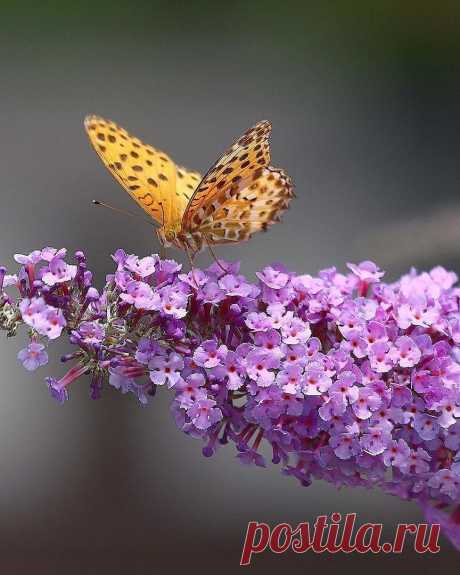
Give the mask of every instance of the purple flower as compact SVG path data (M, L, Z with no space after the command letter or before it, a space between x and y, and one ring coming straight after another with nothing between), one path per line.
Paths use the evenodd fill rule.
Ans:
M151 287L147 283L140 281L129 281L126 287L126 293L121 293L120 298L125 302L133 305L140 310L156 310L160 309L160 297L158 293L154 293Z
M436 418L427 414L417 414L414 419L414 428L422 439L427 441L435 438L439 431L439 426L436 420Z
M123 393L133 394L144 406L160 386L173 389L172 415L181 431L204 442L203 455L212 456L220 445L233 443L242 463L263 466L266 447L272 451L272 461L305 485L319 478L337 485L374 487L423 504L443 505L460 502L460 288L456 286L457 276L441 268L418 274L414 269L393 284L382 283L383 272L373 263L349 264L350 272L343 275L334 268L322 270L316 277L289 272L281 265L270 266L259 272L257 285L239 274L238 265L225 262L181 274L181 265L154 255L141 258L118 249L114 256L116 270L107 277L106 287L97 291L83 252L75 253L76 266L66 261L66 251L49 248L18 257L21 266L16 275L0 268L0 329L13 336L26 324L32 342L17 355L29 370L44 364L47 356L44 346L36 341L39 334L54 339L64 335L72 347L61 359L74 365L61 379L47 378L50 393L60 402L68 398L69 384L88 374L90 398L99 397L107 383ZM442 521L447 534L460 542L460 512ZM34 269L40 261L46 262L41 269Z
M224 362L227 352L227 347L224 345L218 345L215 340L205 340L196 350L193 357L194 361L199 366L207 368L213 368Z
M311 330L309 324L305 322L298 318L289 318L281 327L282 338L284 343L291 345L302 343L306 343L311 335Z
M267 306L267 310L268 321L271 328L278 330L293 316L287 315L285 307L280 303L273 303Z
M77 266L68 264L62 259L58 257L54 257L50 262L47 270L43 273L42 278L43 282L49 286L53 286L60 283L69 282L74 279L77 272Z
M352 408L355 414L359 419L364 420L369 419L374 411L376 411L380 406L382 402L380 396L371 389L367 388L360 388L358 397L356 401L352 404Z
M416 450L412 450L410 455L405 465L401 465L401 469L404 473L417 474L423 474L429 472L430 468L429 462L430 462L432 458L425 450L421 448L417 448Z
M111 370L109 378L109 384L124 394L132 390L134 384L134 380L133 378L122 375L115 370Z
M186 284L176 287L168 286L165 287L160 290L161 300L160 309L163 314L179 319L186 316L189 292L183 288L185 288Z
M439 402L431 406L437 409L436 410L441 413L437 420L438 424L445 429L447 429L456 424L457 418L460 418L460 395L456 400L454 396L448 396Z
M260 467L266 467L265 461L262 455L253 449L247 449L237 454L237 458L242 464L251 466L254 465Z
M153 274L155 271L158 260L158 257L149 256L139 259L136 255L131 255L126 257L123 262L124 267L129 271L137 275L143 279Z
M180 372L184 367L184 362L182 356L176 353L170 353L169 357L167 357L160 355L153 357L150 361L148 365L150 372L150 378L155 385L163 385L167 383L169 387L174 387L181 378Z
M68 389L69 385L78 379L88 371L89 366L82 364L77 364L70 369L62 378L58 380L53 377L47 377L46 380L49 390L53 398L57 400L59 403L63 403L68 397Z
M61 259L65 258L66 254L67 254L67 250L64 248L58 250L55 248L50 247L46 247L41 250L40 255L41 259L47 262L51 262L53 258Z
M151 360L157 355L164 355L165 351L161 347L153 338L148 338L146 337L141 339L138 343L137 348L135 354L135 358L140 364L148 365Z
M379 455L385 451L389 445L391 441L391 432L383 427L376 426L374 427L369 427L368 432L363 435L361 439L361 444L364 450L373 456Z
M344 460L350 459L355 456L361 452L361 448L357 439L354 434L350 433L343 433L331 437L329 444L333 449L335 454L339 459Z
M390 354L394 362L399 364L402 368L409 368L417 365L421 357L421 352L411 337L406 336L402 336L396 339L394 346L391 350Z
M39 343L32 341L27 347L21 350L18 354L18 359L28 371L33 371L42 366L48 363L48 355L45 350L45 346Z
M281 337L278 331L274 329L271 329L265 332L256 332L254 337L254 341L257 346L265 349L268 353L272 355L276 358L281 359L284 355L281 349Z
M222 301L225 297L225 292L219 286L216 282L208 282L203 285L202 289L199 290L199 296L201 300L205 303L217 304Z
M175 388L177 394L176 399L182 409L187 409L199 401L207 398L206 392L203 388L205 385L205 379L202 373L191 373L185 380L181 379L176 383Z
M59 387L59 381L53 377L47 377L46 380L49 391L53 399L57 401L62 405L68 398L68 392L66 388Z
M358 279L369 284L375 283L380 281L380 279L384 276L384 272L380 271L376 264L370 261L364 261L357 265L352 263L347 263L347 266L353 273Z
M258 386L263 387L268 387L274 382L275 374L272 370L277 368L279 365L279 360L271 354L263 350L255 349L249 353L246 359L246 368L248 376L257 383Z
M187 414L196 428L203 430L207 429L222 419L222 413L220 409L215 407L217 403L213 400L209 399L201 399L193 403L193 405L187 409Z
M453 500L458 500L460 493L460 476L454 473L449 469L441 469L435 473L433 477L429 480L428 485L433 488L438 490L442 493L448 496Z
M313 367L307 369L304 376L302 390L305 395L310 396L320 396L327 391L328 391L332 384L331 378L326 375L323 370L318 367Z
M99 322L95 321L86 321L81 323L78 332L81 337L82 341L87 344L96 344L101 343L105 336L105 331L103 327Z
M383 460L384 464L388 467L393 466L402 468L407 467L408 462L410 455L410 449L405 440L404 439L400 439L391 441L383 455Z
M41 250L34 250L34 251L27 255L19 254L15 254L14 257L15 261L21 264L26 265L34 265L38 263L42 258L42 254Z
M41 335L47 336L50 339L55 339L60 336L66 323L62 310L46 304L42 297L30 299L26 298L20 302L19 307L23 321L38 332Z
M246 282L243 276L237 276L230 274L228 274L219 279L218 286L225 292L227 296L231 296L246 297L250 295L253 289L251 285Z
M245 371L241 361L237 353L232 351L228 351L222 365L217 366L214 371L215 375L220 379L227 381L227 388L230 390L238 390L243 384Z
M47 305L42 297L30 299L26 298L20 302L19 307L23 321L29 326L34 328L38 323L42 321L42 313L47 309Z
M297 364L289 365L283 370L278 372L276 380L277 385L282 388L285 393L292 394L297 394L301 391L302 387L303 374L303 370L301 366Z
M279 289L284 288L287 284L289 280L289 275L277 269L268 266L261 272L256 272L256 276L268 287L274 289Z
M448 428L445 433L445 446L450 449L455 451L459 451L460 447L460 421L457 421L454 425Z
M245 323L248 328L254 332L267 331L271 327L271 323L269 317L264 313L251 312L246 316Z
M329 395L336 410L335 413L338 414L343 413L348 404L352 404L359 399L359 388L355 385L356 381L356 377L354 373L350 371L345 372L342 372L338 378L329 389Z
M420 296L413 295L407 302L400 305L397 311L397 318L398 326L402 329L408 329L411 325L423 327L428 327L435 323L439 316L439 310L437 305L431 306L428 303L424 295Z
M369 351L369 355L370 363L372 368L379 373L385 373L389 371L393 368L394 362L391 351L390 345L385 342L381 341L371 345Z
M159 260L157 266L154 276L157 283L159 285L171 280L179 273L183 266L172 260L164 260Z
M17 275L15 274L6 274L3 276L2 289L11 286L17 286L19 280Z
M61 310L50 306L49 305L44 316L44 322L37 325L36 329L40 334L45 335L50 339L54 339L58 338L61 334L63 329L66 325L65 319Z

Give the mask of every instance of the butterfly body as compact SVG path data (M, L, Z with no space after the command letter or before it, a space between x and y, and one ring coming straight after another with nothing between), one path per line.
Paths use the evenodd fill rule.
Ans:
M158 223L157 236L162 245L166 247L172 245L187 252L192 256L206 246L239 242L247 240L257 231L266 230L269 225L279 220L294 195L291 180L283 171L270 166L269 136L271 128L270 122L260 122L243 134L208 171L204 177L197 173L175 165L167 154L144 143L113 122L97 116L90 116L85 119L85 126L91 143L103 162L112 174L140 206Z
M165 248L173 246L181 250L187 251L192 254L200 252L206 245L204 236L199 232L190 233L184 232L181 228L177 229L160 227L157 231L157 235L160 242Z

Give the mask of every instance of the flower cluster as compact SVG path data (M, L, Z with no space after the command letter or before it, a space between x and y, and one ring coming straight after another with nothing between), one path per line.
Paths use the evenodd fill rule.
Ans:
M65 334L73 348L62 360L73 365L61 379L46 378L50 392L60 403L68 398L70 386L83 375L89 376L91 398L98 398L107 383L122 392L134 394L145 405L161 385L173 391L172 413L180 430L204 442L203 454L210 457L220 446L233 442L241 462L264 467L267 463L260 446L269 445L273 464L282 464L283 472L308 486L313 479L323 479L336 485L376 487L405 499L418 500L430 518L445 513L446 532L460 549L460 292L455 274L440 267L420 274L413 270L392 285L381 282L384 274L372 261L349 265L346 275L333 268L323 270L316 276L293 274L277 263L257 273L257 283L248 282L239 272L238 264L218 261L204 271L195 269L185 273L174 260L162 260L156 255L140 258L118 250L113 257L117 267L100 293L93 285L84 254L77 251L74 266L65 262L65 250L46 249L14 257L21 266L17 275L8 275L6 268L0 268L0 325L11 337L23 323L28 329L30 343L17 356L29 371L46 364L49 341ZM449 514L439 509L457 507Z

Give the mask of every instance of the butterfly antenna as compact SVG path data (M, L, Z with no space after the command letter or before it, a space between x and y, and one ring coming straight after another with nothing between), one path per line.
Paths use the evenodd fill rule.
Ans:
M156 227L156 224L152 221L148 220L140 215L134 213L127 210L115 207L108 204L104 202L102 202L98 200L92 200L93 205L101 206L112 210L118 213L132 217L135 217L140 218L145 222L154 227Z

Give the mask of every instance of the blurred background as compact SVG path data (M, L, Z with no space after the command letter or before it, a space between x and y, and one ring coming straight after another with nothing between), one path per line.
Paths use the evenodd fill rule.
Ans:
M275 1L192 2L99 0L0 1L0 177L0 262L10 265L12 254L50 245L84 250L100 284L113 265L109 255L119 247L142 256L159 248L149 226L90 205L93 197L130 209L131 200L105 170L86 140L82 122L88 112L108 116L187 166L204 172L237 135L262 118L273 122L272 163L287 170L297 186L297 197L282 223L244 245L219 250L220 256L242 260L243 271L252 277L255 270L278 259L297 271L310 273L333 265L343 268L347 261L376 260L390 280L414 265L421 269L440 264L460 272L460 110L460 8L457 2L351 0L347 2ZM61 408L49 396L43 381L46 370L61 373L58 364L31 376L15 361L20 341L2 339L0 349L2 400L0 404L0 573L149 573L156 570L235 573L248 520L299 523L333 511L357 512L359 521L383 522L389 535L397 523L422 520L417 507L377 492L342 490L320 483L306 489L281 475L275 466L264 470L240 467L230 447L208 461L201 456L201 445L178 431L169 414L166 390L145 408L109 389L100 402L91 402L84 384L73 390L71 401ZM401 573L421 567L420 558L408 549L402 556L259 556L250 569L256 573L271 573L284 567L297 574L317 567L327 574L344 567L357 574L369 571ZM441 553L423 564L427 574L458 566L458 555L444 539Z

